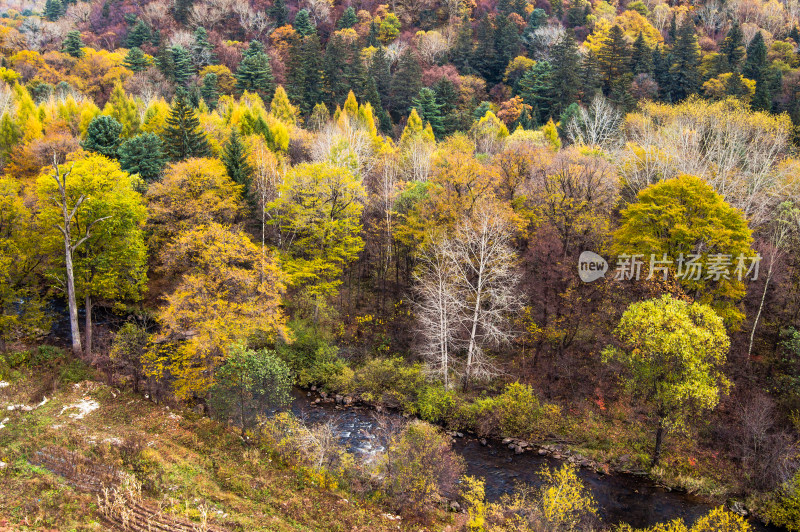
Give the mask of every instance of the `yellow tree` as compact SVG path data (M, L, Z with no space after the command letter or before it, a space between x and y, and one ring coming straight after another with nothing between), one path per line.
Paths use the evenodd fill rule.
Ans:
M149 376L163 378L167 372L172 376L175 394L180 400L203 395L214 382L214 371L224 362L230 346L258 335L272 342L276 337L289 338L281 305L285 289L284 276L271 254L265 253L242 231L213 222L183 232L162 253L165 274L181 276L176 289L166 297L166 306L161 310L159 318L163 328L154 345L166 343L169 348L151 349L144 356L144 369Z
M360 235L361 227L360 218L366 193L362 184L348 169L326 163L300 164L290 170L279 187L277 199L266 206L275 213L274 221L281 233L281 242L285 253L284 266L291 279L291 284L301 288L313 307L313 316L316 324L319 318L319 313L328 299L336 294L341 281L340 277L344 267L356 259L364 244Z

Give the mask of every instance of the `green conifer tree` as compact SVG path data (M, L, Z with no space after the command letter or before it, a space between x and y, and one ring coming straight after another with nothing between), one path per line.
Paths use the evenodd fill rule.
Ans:
M297 12L294 21L293 26L295 30L299 35L304 37L316 32L316 28L311 19L307 9L302 9Z
M62 44L62 51L72 57L81 58L85 55L83 50L84 44L81 38L81 35L79 31L70 31L65 38Z
M129 30L126 41L127 47L140 47L152 38L151 30L143 20L139 19L133 27Z
M739 72L745 55L744 38L743 33L738 23L734 23L720 46L720 53L725 59L725 70L719 73L730 72Z
M358 20L355 9L351 5L344 10L343 14L338 23L338 28L340 29L351 28L357 24Z
M172 78L177 86L186 87L190 79L194 72L194 69L191 54L182 46L176 45L169 49L172 60Z
M186 90L179 90L174 98L162 137L164 142L164 152L173 161L183 160L190 157L206 157L211 153L205 134L200 127L199 120L194 109L189 105Z
M213 46L208 40L208 34L204 27L196 27L194 34L194 40L191 51L194 64L198 69L216 63L216 57Z
M203 83L201 89L201 95L207 106L212 110L216 109L219 99L218 78L217 74L210 72L203 77Z
M235 74L237 82L236 87L239 92L247 91L256 93L260 95L264 101L268 101L272 98L275 88L273 75L268 56L264 51L263 44L255 40L250 42L248 49L243 54L243 58L239 65Z
M48 21L55 21L59 19L64 13L64 8L62 2L59 0L47 0L45 6L44 14Z
M137 173L145 182L151 182L160 179L166 162L162 140L153 133L145 133L136 136L122 143L118 150L120 165L123 170L132 174Z
M135 47L129 50L123 62L123 65L134 72L140 72L147 69L150 64L141 48Z
M642 74L652 74L653 68L653 52L645 40L642 32L640 32L632 47L631 66L632 73L635 75Z
M276 27L280 27L287 24L288 14L288 10L286 6L285 0L274 0L273 4L267 10L267 14L274 22Z
M248 162L248 155L247 150L238 133L234 126L228 141L223 148L223 153L221 158L229 177L235 182L245 187L248 187L253 173L253 169Z
M117 158L117 152L121 139L121 135L123 127L116 119L106 115L99 115L92 120L88 126L85 140L82 142L82 146L85 150L96 152L113 159Z
M437 102L435 92L431 88L423 87L420 91L417 97L412 98L412 108L416 109L418 114L423 122L429 123L437 139L443 138L445 132L442 114L441 111L442 105Z
M315 32L308 36L296 38L290 50L287 67L287 92L291 101L295 103L303 116L309 116L316 105L322 101L323 88L322 69L322 60L321 45L318 36Z
M412 105L412 99L417 96L422 86L422 69L415 55L409 47L403 53L399 59L397 69L392 78L390 87L391 93L391 102L390 109L399 116L404 115L408 112Z

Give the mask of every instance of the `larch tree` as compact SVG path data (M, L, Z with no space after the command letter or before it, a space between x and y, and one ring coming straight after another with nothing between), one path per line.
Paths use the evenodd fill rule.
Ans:
M140 195L135 189L135 180L121 170L117 163L99 155L92 155L53 169L53 175L45 174L38 179L38 193L41 204L40 220L43 226L58 228L59 234L48 234L49 245L55 250L61 244L66 252L53 261L54 274L59 277L65 272L72 331L74 335L78 334L76 297L82 294L85 304L85 342L83 346L86 356L92 355L92 309L96 299L118 300L139 298L144 290L146 281L146 249L143 232L146 211ZM73 350L77 352L81 348L80 338L73 336Z
M721 394L726 394L731 384L723 373L730 342L722 320L709 306L697 303L688 303L665 294L663 297L632 304L624 313L614 333L620 345L606 348L603 353L604 359L617 361L625 370L623 381L627 389L651 407L657 426L652 461L653 467L659 463L665 431L685 428L687 420L693 415L716 408Z

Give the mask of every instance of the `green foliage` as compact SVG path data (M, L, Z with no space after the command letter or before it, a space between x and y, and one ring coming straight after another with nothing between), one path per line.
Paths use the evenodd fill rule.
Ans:
M713 410L719 402L720 395L727 393L730 383L723 372L730 343L721 318L708 306L698 303L689 303L664 295L663 297L632 304L624 313L614 333L621 343L621 348L610 347L603 351L604 360L617 360L625 370L623 381L631 392L652 407L659 424L654 461L659 459L661 430L682 428L689 417L707 410Z
M426 385L426 379L424 375L422 366L418 364L410 365L399 358L378 358L370 360L355 371L355 388L365 400L378 402L391 407L400 407L412 414L416 414L417 396Z
M311 20L309 13L307 9L300 9L296 15L293 24L295 31L301 36L305 37L310 35L316 33L316 28Z
M545 438L555 433L561 423L561 409L555 405L541 404L533 389L528 385L517 383L512 383L507 385L503 393L497 396L480 398L469 406L470 418L479 434L489 436L501 436L525 438Z
M123 128L119 121L107 115L100 115L92 120L88 127L86 137L82 144L85 149L103 155L112 159L117 158L117 150L121 141L120 136Z
M243 54L243 56L235 74L237 90L241 92L247 91L252 93L256 93L266 101L272 98L275 88L272 72L268 56L264 51L263 45L259 42L254 40L250 42L248 49Z
M614 251L619 255L641 254L647 262L653 254L660 261L664 256L673 261L669 266L670 274L676 276L679 266L678 260L682 255L687 262L692 254L700 255L699 262L708 264L711 257L728 256L730 274L727 279L723 275L716 279L705 271L699 276L685 274L678 281L687 293L696 295L700 302L710 304L730 326L737 326L745 318L736 305L744 294L744 285L734 272L739 256L749 257L754 254L750 246L752 239L751 232L742 213L727 204L711 186L698 177L685 175L654 184L638 193L636 202L623 209L620 227L614 234ZM748 262L743 273L747 272Z
M81 38L80 32L76 31L70 31L65 38L62 44L62 51L73 57L81 59L85 55L82 48L83 48L84 44Z
M141 48L133 47L128 52L122 64L134 72L140 72L146 69L150 66L150 62L145 55Z
M269 410L283 407L290 403L290 392L292 380L289 367L271 351L264 349L257 351L249 349L243 344L236 344L230 348L224 363L215 372L215 382L209 391L209 403L214 416L223 421L233 418L243 433L255 427L260 417L266 415Z
M245 187L249 185L253 170L248 161L248 152L235 127L231 133L229 140L224 146L223 153L221 158L229 177L236 183Z
M168 116L162 137L164 141L166 155L173 161L180 161L190 157L205 157L209 155L210 148L196 113L188 104L185 92L179 92L174 100Z
M343 381L339 378L349 370L343 360L338 357L338 348L327 340L322 333L299 319L289 324L295 340L291 343L279 343L276 348L278 354L289 366L299 386L306 387L316 384L331 390L340 391L347 391L342 388Z
M131 174L138 174L146 183L160 179L166 162L162 140L153 133L145 133L136 136L122 143L118 150L120 165L123 170Z
M456 390L446 390L442 384L437 382L426 385L419 392L415 408L420 418L431 423L444 423L450 419L455 410L458 398Z

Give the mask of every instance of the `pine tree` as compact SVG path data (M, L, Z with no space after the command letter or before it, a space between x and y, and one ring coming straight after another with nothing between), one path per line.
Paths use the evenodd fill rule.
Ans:
M793 26L789 34L789 38L793 40L796 45L800 43L800 29L798 29L798 26L794 25Z
M668 39L669 43L673 43L676 41L678 32L676 15L677 14L673 13L668 30L667 35L668 33Z
M316 32L316 28L311 20L310 16L307 9L300 9L296 15L294 21L293 26L295 30L299 35L304 37Z
M390 101L391 91L391 63L386 53L385 49L381 45L373 55L369 65L367 75L373 79L381 102L385 105Z
M174 69L174 63L173 56L170 49L165 47L160 47L156 53L154 62L156 66L166 79L171 80L173 79Z
M541 27L546 23L547 19L547 14L545 10L541 8L535 8L529 16L528 20L528 24L526 29L526 33L529 33Z
M444 135L446 136L455 132L460 127L460 117L457 111L457 107L459 96L457 88L453 82L446 77L442 77L433 87L436 95L436 99L441 105L441 112L443 116L443 121Z
M248 162L248 155L246 147L242 141L236 128L234 127L228 140L223 149L223 153L221 158L229 177L235 182L245 187L249 185L253 173L253 169Z
M761 30L751 40L747 48L746 59L741 73L747 78L756 82L756 89L751 104L754 109L763 110L771 110L772 96L768 80L766 75L767 69L767 50Z
M411 107L413 98L417 96L422 86L422 69L415 55L410 48L407 48L400 57L397 69L392 77L391 84L391 104L390 109L399 116L404 115L408 112Z
M358 19L355 10L352 6L349 6L344 12L342 16L339 21L338 26L339 29L351 28L358 23Z
M309 36L296 38L290 50L287 67L287 91L291 100L298 105L302 116L309 116L316 105L321 102L323 86L321 63L321 45L317 34L313 33Z
M145 56L144 52L139 47L135 47L130 49L123 61L124 66L134 72L140 72L148 68L150 63Z
M195 0L175 0L173 7L173 16L176 21L180 24L186 24L188 21L188 16Z
M195 111L188 105L186 90L179 90L175 97L167 119L162 137L164 142L165 154L173 161L183 160L190 157L207 157L211 152L205 134L200 127L200 123Z
M671 62L671 55L660 46L653 48L653 77L659 87L659 94L660 98L669 101L671 76L670 70Z
M555 97L551 111L551 116L558 116L568 106L577 100L580 84L580 64L581 58L572 30L567 30L551 49L552 64L551 83Z
M45 9L44 13L47 20L52 21L56 21L62 16L64 12L64 8L62 2L59 0L47 0L45 5Z
M505 65L500 65L501 58L497 52L496 45L494 25L490 16L484 16L479 23L476 33L476 44L472 56L471 65L491 86L499 81L502 74L502 70Z
M500 76L511 60L518 55L520 43L519 32L518 27L511 21L507 15L502 15L497 17L496 21L495 40L495 47L497 54L497 64L501 71Z
M733 72L726 81L725 88L726 95L741 99L749 94L747 88L741 75L737 72Z
M250 41L249 47L243 54L243 58L239 65L235 74L237 82L236 87L238 91L242 92L246 91L258 93L265 101L271 100L274 92L274 81L268 55L264 51L263 45L258 41Z
M610 30L597 55L604 92L607 94L611 92L611 87L618 78L630 72L631 58L631 52L623 31L619 25L614 25Z
M138 174L144 181L149 182L157 180L161 177L166 161L162 140L153 133L145 133L136 136L122 143L118 150L120 163L120 167L125 171L132 174Z
M203 100L210 109L213 110L217 107L219 98L218 79L217 73L209 72L203 78L203 84L200 90L201 94Z
M329 107L334 108L342 103L346 97L348 92L352 86L347 78L348 63L347 52L348 47L344 38L339 34L334 34L328 42L324 55L322 63L322 67L324 84L324 95L323 100Z
M208 40L208 34L204 27L197 27L194 33L194 40L191 51L194 64L197 68L199 68L216 63L216 58L213 45Z
M698 91L700 86L699 68L700 64L700 52L693 22L689 17L680 25L672 53L670 95L673 102L681 101Z
M280 27L287 24L288 14L288 10L286 6L285 0L274 0L274 1L271 7L267 9L267 14L274 22L276 27Z
M466 75L474 73L474 69L472 65L473 47L473 34L471 22L468 16L465 16L460 25L456 36L456 40L450 52L450 62L458 69L461 74Z
M67 54L78 59L84 57L83 49L84 45L79 31L70 31L65 38L62 44L62 51Z
M443 120L441 111L442 105L437 102L435 93L431 88L423 87L420 91L418 96L412 99L412 106L417 112L423 122L429 123L437 139L443 138L445 132Z
M140 47L151 39L152 37L150 29L144 21L140 19L136 23L129 31L127 36L126 43L128 47Z
M545 61L539 61L527 70L520 80L519 85L519 95L523 100L525 104L530 105L532 109L531 114L536 124L542 124L553 115L552 110L553 104L556 98L554 91L552 74L553 68L549 62Z
M192 60L190 53L183 47L179 45L177 45L170 48L170 53L172 60L172 78L177 85L185 88L194 72Z
M632 72L634 75L643 74L652 74L653 66L653 52L645 40L642 32L640 32L632 47L631 66Z
M739 72L742 61L745 56L745 48L743 43L744 39L742 31L738 23L734 23L720 46L720 53L725 59L725 70L719 73L730 72Z
M88 126L85 140L81 144L84 149L98 153L112 159L117 158L117 152L120 142L120 137L123 127L118 121L111 117L106 115L100 115L93 119Z
M583 57L580 70L580 90L579 99L584 105L588 105L594 98L600 89L601 85L599 66L597 58L594 53L590 52Z

